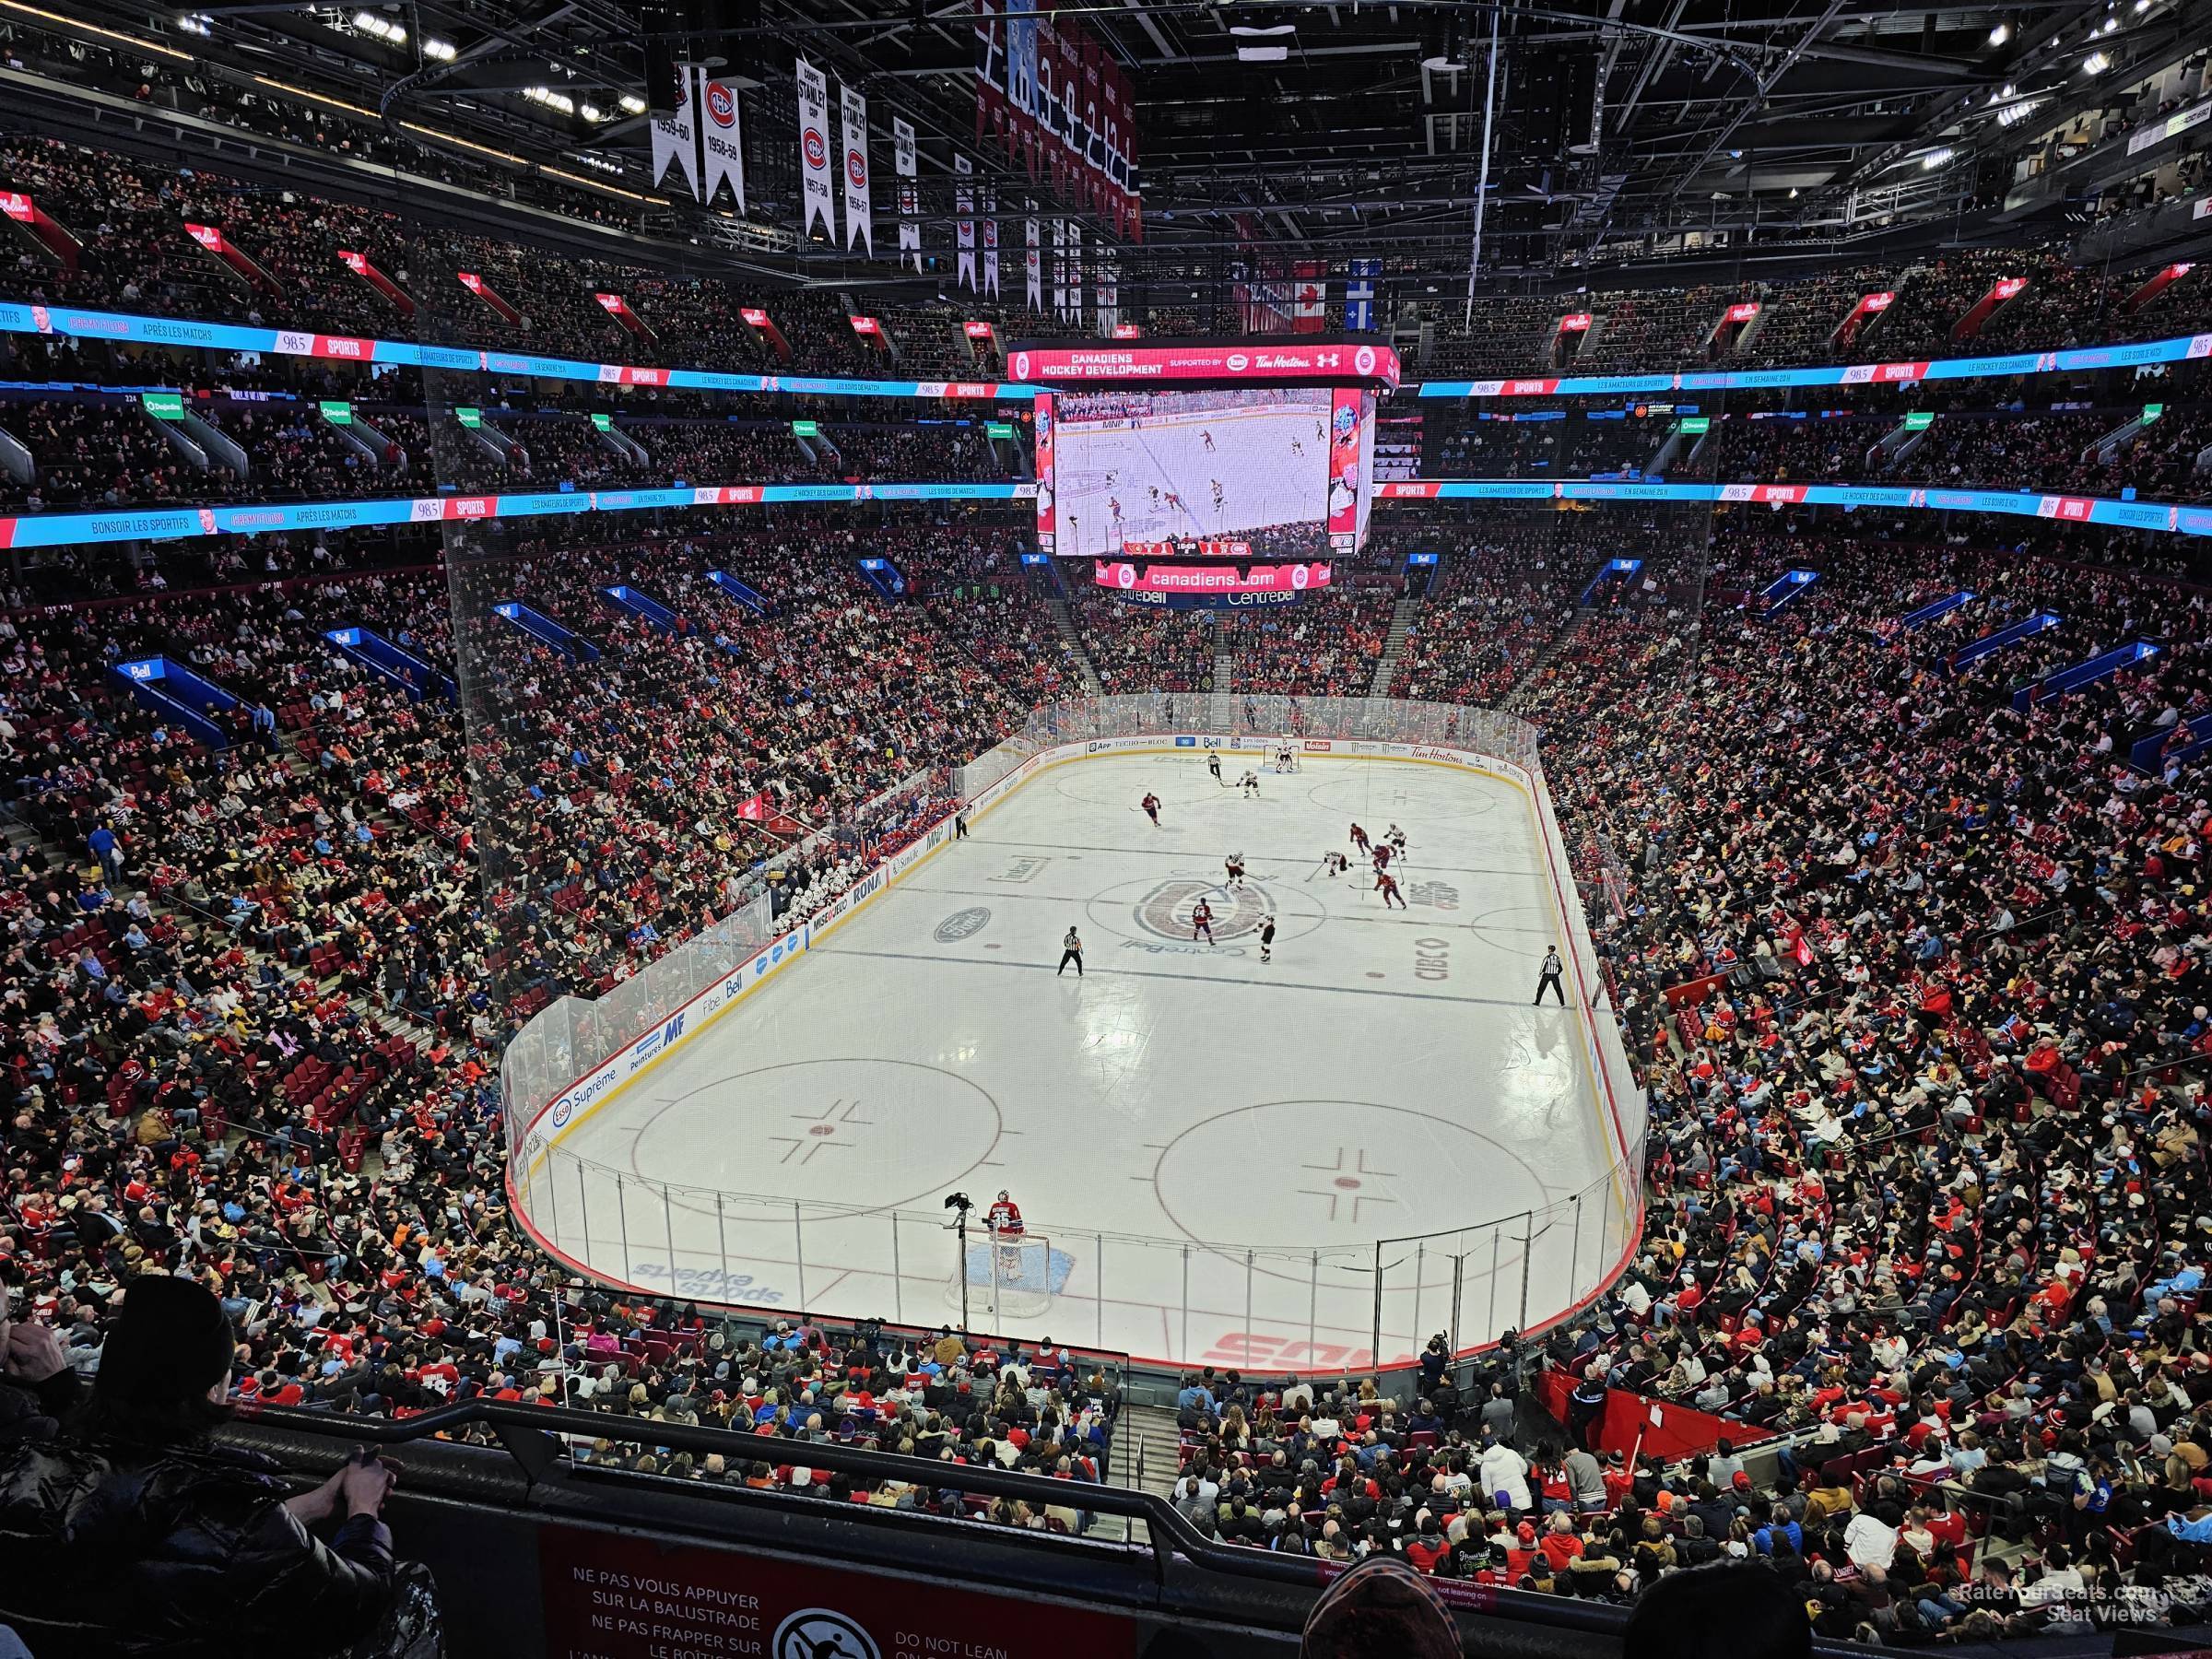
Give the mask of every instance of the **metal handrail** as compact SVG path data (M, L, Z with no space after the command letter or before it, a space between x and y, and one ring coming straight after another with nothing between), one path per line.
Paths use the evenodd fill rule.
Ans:
M622 1440L701 1454L743 1455L750 1446L774 1447L775 1459L800 1458L807 1466L869 1477L1080 1509L1147 1523L1147 1543L1063 1539L1051 1535L1022 1535L1059 1545L1152 1556L1156 1572L1171 1554L1234 1577L1319 1591L1341 1569L1336 1563L1223 1544L1206 1539L1167 1500L1145 1491L968 1465L955 1465L822 1441L771 1441L727 1430L639 1420L565 1407L535 1407L476 1398L401 1419L358 1418L290 1407L263 1406L239 1411L241 1423L374 1446L401 1446L477 1426L491 1429L535 1485L536 1477L515 1449L512 1435ZM1628 1609L1608 1604L1500 1587L1466 1585L1479 1594L1480 1611L1521 1622L1618 1637L1625 1628ZM711 1488L741 1502L759 1496L739 1484ZM649 1490L660 1484L655 1477L631 1475ZM700 1483L685 1481L685 1495L699 1495ZM1870 1650L1837 1648L1836 1653L1864 1654ZM763 1502L791 1502L791 1498L770 1496Z

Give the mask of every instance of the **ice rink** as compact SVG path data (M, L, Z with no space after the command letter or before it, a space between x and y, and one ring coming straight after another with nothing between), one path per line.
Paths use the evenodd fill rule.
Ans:
M1311 523L1318 547L1327 517L1329 397L1324 392L1316 402L1148 416L1140 429L1121 421L1101 427L1064 420L1059 429L1057 549L1063 556L1117 554L1125 541L1231 535L1269 526ZM1215 508L1212 483L1222 485L1221 505Z
M1290 776L1262 770L1260 799L1215 783L1197 751L1087 759L1043 771L818 942L806 957L565 1130L530 1184L532 1219L560 1248L608 1277L681 1294L926 1324L956 1317L965 1277L972 1328L1106 1347L1146 1358L1324 1369L1368 1364L1379 1306L1385 1363L1451 1324L1462 1347L1559 1311L1596 1284L1626 1236L1577 1008L1530 1006L1540 959L1559 929L1535 816L1516 785L1440 765L1313 757ZM961 1255L941 1200L960 1190L984 1207L1004 1188L1048 1242L994 1299L989 1252ZM1384 912L1371 872L1322 873L1355 819L1378 837L1394 821L1408 834L1404 911ZM1192 940L1188 916L1200 895L1215 911L1214 944ZM1054 971L1071 924L1085 943L1084 974ZM1246 889L1224 889L1222 857L1246 854ZM1272 963L1259 961L1259 925L1277 917ZM1164 803L1158 830L1136 806L1147 789ZM1224 755L1232 781L1256 757Z

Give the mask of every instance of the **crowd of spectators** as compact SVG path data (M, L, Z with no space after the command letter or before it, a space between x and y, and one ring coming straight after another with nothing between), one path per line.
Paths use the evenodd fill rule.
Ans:
M1231 654L1233 688L1240 693L1360 696L1369 692L1397 598L1397 583L1390 579L1367 580L1346 560L1336 566L1337 582L1296 606L1278 612L1233 612L1218 630L1218 643Z
M1572 545L1562 546L1554 525L1500 526L1489 535L1465 538L1442 557L1436 583L1414 615L1387 694L1416 700L1497 706L1533 666L1562 626L1589 566Z
M1500 1393L1464 1396L1435 1356L1410 1407L1375 1390L1193 1384L1179 1508L1219 1538L1339 1562L1392 1554L1425 1573L1628 1601L1684 1566L1756 1554L1799 1589L1819 1634L1907 1641L2070 1628L2101 1588L2168 1585L2212 1543L2212 1336L2199 1305L2212 1196L2203 1066L2212 1054L2201 744L2212 738L2206 598L2144 558L2117 570L2035 549L1722 520L1693 546L1662 521L1550 515L1378 535L1372 570L1425 542L1444 559L1412 615L1394 695L1513 707L1541 724L1554 796L1595 900L1592 929L1652 1102L1647 1228L1623 1280L1548 1352L1578 1391L1621 1387L1795 1438L1786 1453L1612 1465ZM841 892L896 836L951 806L947 773L1081 677L1008 524L786 516L712 536L671 525L616 547L534 542L429 571L340 571L320 542L224 547L229 574L306 580L184 599L158 593L1 620L0 1088L7 1094L0 1264L18 1317L54 1330L71 1370L97 1371L120 1288L151 1269L204 1284L237 1326L239 1398L388 1416L483 1394L733 1430L726 1455L662 1453L634 1421L579 1455L654 1477L775 1488L1077 1534L1081 1487L1105 1476L1116 1391L1057 1352L818 1326L767 1333L577 1285L531 1247L505 1210L496 1065L517 1024L555 995L598 997L715 919L760 900L786 925ZM1105 688L1207 692L1225 653L1239 692L1364 691L1398 595L1347 566L1344 586L1289 611L1213 622L1080 591L1067 611ZM434 468L443 482L620 477L622 456L577 415L374 412L391 451L373 458L276 405L216 408L270 491ZM89 225L95 288L169 220L215 208L317 321L360 302L298 251L372 225L125 175L100 200L55 147L18 141L7 155L44 197ZM11 410L40 470L24 506L190 498L175 448L145 411L52 397ZM626 427L663 471L732 465L951 473L994 465L971 429L852 426L812 457L785 429L644 418ZM1902 471L1934 479L2059 482L2110 416L2024 410L1939 420ZM804 1461L817 1440L1066 1478L1065 1505L980 1504L945 1484L857 1488ZM238 694L218 747L111 683L112 663L160 650ZM1875 338L1920 346L1948 328L2011 256L1990 252L1915 272ZM1714 466L1820 477L1863 423L1726 422ZM2198 493L2199 417L2176 406L2118 459L2064 477ZM550 335L613 326L515 250L465 248L476 269ZM374 674L326 641L335 625L371 626L443 674L466 660L470 709ZM127 277L143 306L256 303L190 243ZM1641 300L1623 320L1622 353L1681 351L1679 333L1735 288ZM2053 671L2140 639L2156 651L2086 688L2053 694ZM1618 552L1648 561L1577 617L1578 588ZM591 648L566 652L488 608L525 603ZM683 341L686 290L640 291L648 324ZM618 582L646 589L680 619L668 629L598 596ZM1748 597L1791 567L1820 578L1771 615ZM1973 641L2045 610L2058 624L1977 659ZM1902 617L1959 591L1975 597L1922 629ZM871 553L898 567L888 593L856 568Z
M989 378L960 325L971 318L994 322L1000 339L1065 333L1070 325L982 303L880 307L888 336L855 332L845 297L830 290L740 292L724 277L547 255L508 242L194 171L167 176L48 139L15 138L0 147L0 174L75 234L85 253L74 270L22 247L9 281L27 299L376 335L416 333L420 322L338 260L340 251L362 254L460 339L580 357L736 370L933 378ZM1994 347L2056 346L2186 333L2205 322L2204 282L2183 276L2140 308L2130 306L2142 275L2071 266L2052 248L1954 249L1903 272L1876 265L1786 281L1480 298L1471 316L1456 306L1408 300L1403 317L1432 332L1422 371L1441 374L1691 368L1730 353L1730 335L1714 332L1732 302L1755 300L1765 312L1743 355L1754 363L1942 356L1952 352L1954 329L1999 276L2021 276L2028 286L1990 318L1978 337ZM1236 328L1193 307L1163 305L1132 320L1147 334ZM1835 336L1861 296L1882 290L1898 296L1838 348ZM218 229L248 264L235 268L194 241L187 223ZM791 355L742 319L746 308L765 308ZM618 294L646 333L634 333L596 300ZM1597 319L1588 335L1562 335L1556 324L1571 312Z
M2201 601L2184 588L2034 558L1867 540L1819 544L1820 582L1775 620L1725 600L1806 557L1784 541L1725 533L1699 623L1653 603L1564 623L1600 530L1544 522L1451 546L1393 687L1400 695L1518 703L1543 723L1570 843L1611 849L1622 905L1595 918L1616 998L1653 1090L1653 1222L1603 1321L1559 1346L1570 1370L1806 1438L1788 1465L1742 1484L1727 1464L1611 1469L1480 1407L1222 1394L1194 1429L1192 1507L1220 1537L1340 1559L1394 1552L1425 1571L1626 1600L1674 1568L1735 1552L1770 1555L1804 1584L1821 1630L1896 1638L1979 1628L1957 1563L1982 1538L1979 1575L2007 1573L2006 1525L2031 1547L2036 1582L2157 1569L2156 1521L2193 1509L2194 1218L2212 1206L2202 1158L2202 817L2167 760L2212 721ZM115 1285L146 1266L183 1266L243 1321L242 1394L390 1414L473 1394L584 1404L648 1419L878 1445L1095 1479L1112 1412L1097 1384L1034 1357L968 1354L933 1376L914 1350L799 1333L773 1350L713 1322L573 1288L519 1241L503 1211L491 1068L512 1022L548 991L600 992L758 885L775 837L732 808L763 791L794 819L824 824L900 777L982 747L1068 671L1002 530L910 531L895 602L853 574L867 536L830 521L723 540L513 558L469 573L476 593L519 596L600 647L577 664L495 618L465 641L489 699L475 729L328 652L324 623L366 621L436 665L454 660L441 576L359 577L184 606L160 599L55 618L7 637L7 806L37 837L10 842L6 997L11 1003L8 1275L89 1370ZM1242 689L1357 690L1382 601L1350 588L1328 608L1224 633ZM705 1458L638 1450L629 1429L582 1454L653 1473L976 1513L957 1485L866 1492L809 1469L795 1444ZM215 753L100 686L106 663L158 643L246 698L236 744ZM1207 629L1100 597L1075 606L1102 677L1165 688L1211 669ZM2012 706L2046 669L2139 635L2161 653L2093 688ZM1960 644L2039 607L2069 619L2021 653L1951 672ZM583 596L621 578L648 586L690 623L670 634ZM1979 596L1924 634L1896 618L1954 587ZM490 858L534 899L484 906L476 866ZM1077 1496L1057 1512L981 1512L1014 1524L1082 1530ZM702 571L735 573L768 598L766 616L724 598ZM1830 1465L1873 1450L1882 1460L1836 1487ZM2124 757L2166 732L2148 772Z
M661 416L622 420L602 432L585 414L484 412L478 426L466 427L450 411L382 404L357 404L345 433L302 404L216 399L192 409L244 451L246 470L241 477L220 450L178 428L179 445L134 395L38 400L0 405L0 432L21 441L33 465L29 482L0 485L0 504L31 512L132 504L350 499L450 487L467 489L751 482L1005 480L1021 458L995 445L975 427L952 422L821 424L812 439L794 436L788 421ZM623 439L645 453L639 460Z

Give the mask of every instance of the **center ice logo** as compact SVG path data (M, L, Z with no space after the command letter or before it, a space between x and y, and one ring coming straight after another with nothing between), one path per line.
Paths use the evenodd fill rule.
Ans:
M1192 912L1201 897L1206 900L1213 912L1211 933L1215 942L1222 944L1257 934L1269 905L1258 888L1249 884L1234 891L1224 890L1213 882L1193 878L1172 878L1160 882L1134 906L1135 919L1143 929L1161 938L1186 944L1192 937Z

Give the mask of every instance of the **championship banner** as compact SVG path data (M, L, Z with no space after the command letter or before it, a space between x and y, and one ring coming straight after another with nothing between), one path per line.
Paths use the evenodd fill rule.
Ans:
M719 185L726 179L735 206L742 212L746 207L741 125L736 84L735 79L705 79L702 72L703 92L701 102L705 119L701 126L705 161L704 200L712 204Z
M1101 257L1096 268L1097 311L1097 329L1101 337L1113 337L1119 324L1118 286L1119 266L1118 260L1108 260Z
M833 241L836 233L835 211L831 190L827 80L822 72L802 58L795 65L798 130L804 203L802 235L811 235L818 219L826 237Z
M1135 191L1135 89L1127 75L1077 18L1053 16L1050 0L975 0L979 135L989 128L1011 156L1021 159L1032 178L1046 170L1065 204L1099 212L1126 239L1141 241L1141 204Z
M982 293L996 299L1000 293L999 223L996 215L995 191L986 186L982 193L982 206L983 216L982 224Z
M1040 223L1033 211L1035 205L1033 200L1028 204L1032 211L1025 220L1026 249L1025 265L1027 300L1031 312L1041 312L1043 309Z
M1069 312L1071 320L1080 324L1085 312L1082 235L1079 224L1070 220L1067 225L1069 279Z
M873 255L872 202L868 156L868 133L865 94L840 81L841 121L843 142L843 165L846 224L846 245L849 251L856 241L863 245L869 256Z
M700 198L700 174L694 116L697 87L703 72L685 64L677 66L675 112L650 124L653 185L659 186L672 160L680 167L693 198Z
M900 218L898 231L899 262L903 265L911 253L912 268L918 273L922 270L920 212L917 176L917 148L914 130L905 119L894 116L892 124Z
M1067 308L1066 296L1067 281L1065 250L1065 222L1055 216L1051 221L1051 313L1055 319L1065 321Z
M976 288L976 227L972 217L973 206L972 165L967 158L956 152L953 159L958 182L955 187L957 269L955 281L964 283L972 292Z

